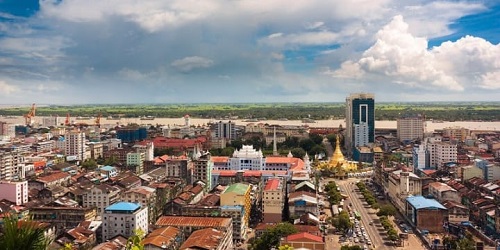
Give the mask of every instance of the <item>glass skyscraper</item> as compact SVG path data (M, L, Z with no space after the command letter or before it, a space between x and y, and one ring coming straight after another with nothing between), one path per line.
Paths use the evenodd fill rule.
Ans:
M374 142L375 118L375 103L373 94L363 93L356 93L346 97L346 121L345 142L345 146L350 156L354 147L368 145L366 144Z

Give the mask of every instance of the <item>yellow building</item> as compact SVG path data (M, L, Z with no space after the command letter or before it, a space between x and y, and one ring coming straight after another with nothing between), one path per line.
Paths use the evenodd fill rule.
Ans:
M246 239L246 233L248 226L250 212L251 206L251 186L248 184L239 183L235 183L226 188L226 189L220 196L220 201L221 215L225 217L226 216L232 218L233 230L233 241L242 241Z
M345 159L343 154L341 150L340 149L340 143L339 136L337 136L336 139L336 147L331 157L329 162L322 163L317 166L321 170L326 170L334 172L338 174L342 175L341 173L349 172L350 171L354 171L358 169L358 162L353 161L349 161Z

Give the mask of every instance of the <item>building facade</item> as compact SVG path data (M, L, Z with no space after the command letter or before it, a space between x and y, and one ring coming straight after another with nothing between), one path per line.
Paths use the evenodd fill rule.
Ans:
M363 143L374 143L375 119L375 103L373 94L361 93L355 93L357 94L352 94L346 98L346 116L345 147L351 156L352 147L361 146L367 146Z
M28 182L26 181L13 182L9 181L0 181L0 200L5 199L16 204L16 205L20 205L24 204L28 202Z
M127 238L134 234L134 230L140 229L144 232L148 232L148 211L147 207L142 207L141 205L134 203L122 202L118 202L106 208L102 214L102 236L104 241L108 240L118 235L121 235Z
M278 178L267 179L267 182L264 187L262 195L262 205L263 219L263 223L278 223L282 221L282 216L284 205L285 195L284 184L282 179Z
M402 142L408 142L412 141L417 140L421 141L424 137L425 127L425 116L418 114L416 115L408 115L398 118L397 123L397 138Z

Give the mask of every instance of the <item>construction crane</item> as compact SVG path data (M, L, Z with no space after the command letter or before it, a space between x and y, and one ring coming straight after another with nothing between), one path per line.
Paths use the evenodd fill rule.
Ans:
M66 118L64 124L66 126L70 126L70 115L71 114L67 113Z
M30 110L27 114L24 115L25 121L26 126L31 126L34 121L36 111L36 107L35 103L33 103Z

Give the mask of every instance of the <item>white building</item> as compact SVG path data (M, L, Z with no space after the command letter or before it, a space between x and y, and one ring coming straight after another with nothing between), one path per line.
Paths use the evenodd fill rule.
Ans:
M15 182L5 181L0 181L0 200L5 199L16 204L16 205L20 205L24 204L28 202L28 182L26 181Z
M422 142L423 143L419 145L415 145L413 149L413 164L414 170L419 169L424 169L429 167L429 154L427 150L426 143Z
M104 211L105 208L116 202L120 200L120 189L116 187L105 184L100 184L95 186L88 192L84 195L82 199L83 207L94 207L97 209L97 213L100 214Z
M426 141L422 142L421 146L417 149L414 148L414 157L417 156L418 162L414 158L414 163L418 164L418 168L422 168L422 166L434 168L438 168L443 167L443 165L449 162L457 162L458 153L457 148L457 144L450 142L444 142L440 136L434 137L426 138ZM425 165L420 165L424 163L423 162L425 158ZM427 156L428 154L428 162L427 160Z
M224 138L228 141L234 140L237 136L236 131L236 124L230 121L226 122L220 121L217 123L215 123L211 125L212 135L213 137L218 138Z
M147 207L141 207L141 205L134 203L122 202L118 202L106 208L102 214L102 235L103 241L108 240L118 235L122 235L123 237L127 238L134 234L134 230L140 229L147 234L148 230L148 211Z
M82 161L86 159L86 155L85 153L86 149L85 140L85 133L80 131L68 131L65 135L65 148L64 146L66 156L75 156L78 160Z
M385 191L388 195L395 206L400 212L405 212L405 206L406 198L410 196L422 195L422 182L420 178L416 175L412 173L403 171L402 170L398 170L390 173L388 180L388 186L385 187Z
M415 115L411 116L411 115L398 118L397 123L397 138L401 141L406 141L421 140L424 138L425 126L425 121L424 116L420 115Z
M231 159L230 157L230 169L235 170L263 170L265 166L265 160L262 151L258 150L258 151L254 149L252 145L243 145L240 150L235 150Z

